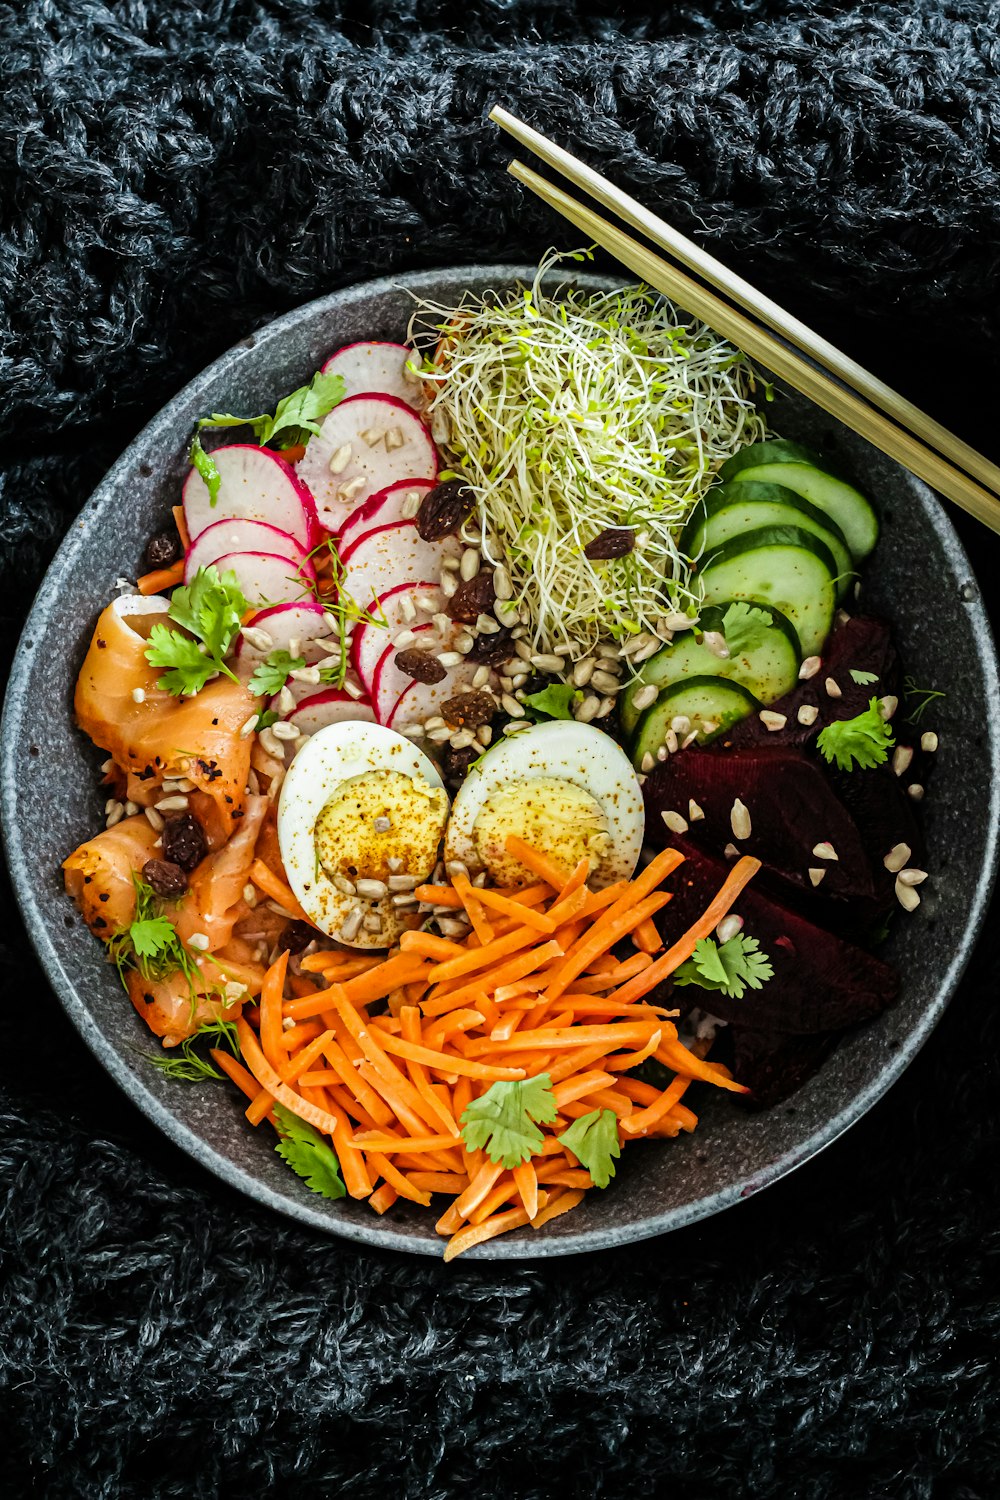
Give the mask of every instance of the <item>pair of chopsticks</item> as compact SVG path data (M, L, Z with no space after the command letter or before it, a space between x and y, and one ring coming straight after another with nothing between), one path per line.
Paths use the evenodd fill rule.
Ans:
M489 117L544 162L732 300L728 302L519 161L509 163L510 173L650 286L663 293L781 379L996 532L1000 533L1000 468L813 331L607 179L497 105Z

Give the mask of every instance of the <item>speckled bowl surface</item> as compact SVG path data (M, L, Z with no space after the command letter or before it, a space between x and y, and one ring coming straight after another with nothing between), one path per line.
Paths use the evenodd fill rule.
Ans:
M172 1083L143 1060L153 1041L63 890L60 861L104 823L95 770L100 757L72 724L73 683L94 624L119 575L136 576L147 537L162 526L179 495L191 425L206 410L271 410L277 397L305 382L334 347L359 339L403 337L415 294L448 303L466 289L508 285L527 269L498 266L415 274L349 288L297 310L241 342L181 391L139 435L86 504L46 576L23 633L7 695L2 729L2 810L6 852L28 930L58 997L94 1052L134 1103L198 1161L263 1204L323 1231L384 1248L438 1256L443 1249L429 1213L400 1204L381 1218L351 1199L332 1204L311 1194L277 1157L267 1134L246 1125L242 1102L228 1085ZM1000 753L997 664L989 626L967 558L941 505L925 486L802 399L779 395L771 420L777 432L819 447L873 498L882 517L882 540L865 575L865 604L894 620L907 668L919 682L947 686L950 703L963 705L954 732L943 732L937 770L924 809L931 875L918 914L897 921L885 954L903 973L902 999L879 1020L852 1033L786 1108L749 1117L717 1095L702 1097L699 1130L674 1142L637 1145L624 1154L613 1184L537 1234L527 1230L494 1239L472 1254L492 1260L548 1256L606 1247L666 1232L731 1205L801 1165L866 1112L906 1067L943 1012L969 957L989 898L995 866ZM606 279L580 276L580 285L607 286Z

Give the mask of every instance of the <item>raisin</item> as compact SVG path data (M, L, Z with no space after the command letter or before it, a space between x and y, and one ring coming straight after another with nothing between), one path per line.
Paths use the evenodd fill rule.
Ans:
M473 579L461 581L448 606L448 612L453 620L468 624L474 624L480 614L492 615L495 599L492 571L481 570Z
M417 532L423 540L434 542L456 533L471 513L474 503L474 493L462 480L449 480L437 485L425 495L415 519Z
M443 681L447 674L447 670L430 652L415 648L410 648L397 653L394 659L395 664L400 671L419 682L433 684Z
M160 838L164 859L189 872L202 860L207 852L207 842L201 826L191 814L184 814L167 820Z
M278 940L277 945L279 952L286 950L291 954L300 953L316 936L315 930L308 924L300 920L291 922L282 932Z
M167 567L177 559L180 553L179 539L167 531L156 535L148 542L145 552L145 559L147 570L153 570Z
M491 694L484 691L473 690L458 695L448 700L442 705L440 713L447 723L457 727L475 729L491 721L496 711L496 705Z
M466 747L456 750L447 743L441 747L439 759L442 778L449 784L456 785L463 781L470 767L482 752L476 747Z
M516 655L511 628L503 626L500 630L491 634L481 633L476 636L472 646L466 656L466 660L477 664L498 667Z
M600 561L616 559L626 555L633 550L635 534L632 528L606 528L589 542L584 549L584 556L590 561Z
M184 870L176 863L164 860L151 859L143 867L142 876L157 895L164 898L173 898L183 895L188 889L188 878Z

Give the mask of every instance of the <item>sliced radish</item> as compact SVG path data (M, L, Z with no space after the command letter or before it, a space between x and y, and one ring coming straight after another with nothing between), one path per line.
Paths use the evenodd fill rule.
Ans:
M313 665L337 649L336 625L333 617L316 601L306 601L301 603L280 604L257 612L250 623L255 631L262 631L268 643L254 644L241 632L236 644L233 665L241 680L248 681L256 669L272 651L285 650Z
M351 514L341 530L338 540L338 553L341 563L345 563L357 542L370 532L414 520L416 508L434 486L430 480L406 480L398 482L373 496Z
M183 488L183 507L185 522L192 541L220 520L243 519L266 523L289 534L307 550L319 538L315 502L302 478L278 454L251 444L236 444L215 449L211 455L220 473L221 481L216 503L212 506L207 485L193 467L189 473Z
M344 400L324 419L318 435L312 437L297 467L298 476L314 497L320 521L328 530L339 531L348 516L373 495L404 479L435 479L439 468L434 445L424 424L404 402L389 396L361 395ZM331 472L331 461L338 472Z
M369 533L356 544L345 567L341 586L344 593L361 609L371 610L382 596L402 586L412 588L429 580L439 581L444 560L460 556L463 547L456 537L450 536L438 542L427 542L421 539L412 521L402 523Z
M391 642L383 651L374 672L370 697L374 705L377 720L386 725L400 700L416 680L396 667L395 658L401 649ZM422 624L416 624L412 628L417 639L414 644L422 643L421 638L425 636L435 639L434 627L429 622Z
M307 558L307 549L288 533L266 523L242 518L230 518L215 522L204 530L189 547L185 557L185 581L189 582L200 568L213 564L222 556L236 552L262 552L288 558L294 569Z
M311 734L329 724L348 720L375 721L375 713L371 703L366 700L357 700L343 690L331 688L311 695L301 700L296 709L287 717L304 734Z
M297 599L309 591L316 578L311 562L307 559L300 564L294 564L287 557L259 552L234 552L219 558L216 565L220 573L227 571L234 571L243 594L251 605L276 604Z
M390 395L414 409L419 409L419 382L407 377L405 367L407 361L414 357L414 351L400 344L373 341L354 343L339 350L331 356L323 367L323 374L337 373L344 379L348 397L360 393Z
M428 718L438 714L442 705L450 698L460 693L471 689L479 666L475 663L465 661L449 670L447 676L441 681L432 685L411 680L390 711L386 724L390 727L399 729L406 725L422 723Z
M405 601L410 600L415 604L418 597L434 603L434 612L443 610L445 601L437 582L428 581L412 586L403 583L381 596L372 612L381 623L357 625L352 636L352 661L358 676L372 697L375 671L387 645L394 642L401 632L429 622L427 610L420 610L411 620Z

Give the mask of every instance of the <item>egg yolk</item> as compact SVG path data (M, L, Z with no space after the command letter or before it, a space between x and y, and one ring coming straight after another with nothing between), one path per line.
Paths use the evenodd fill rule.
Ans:
M545 854L569 877L582 859L587 858L591 871L595 870L610 848L611 840L607 816L593 795L573 782L555 777L537 777L500 788L486 798L474 824L473 837L479 860L498 886L513 886L532 880L532 873L506 851L506 838L513 833Z
M316 818L314 837L318 860L329 876L341 875L353 881L360 877L385 881L395 872L426 879L434 867L448 812L448 799L443 789L433 787L421 777L412 777L395 770L366 771L339 784Z

